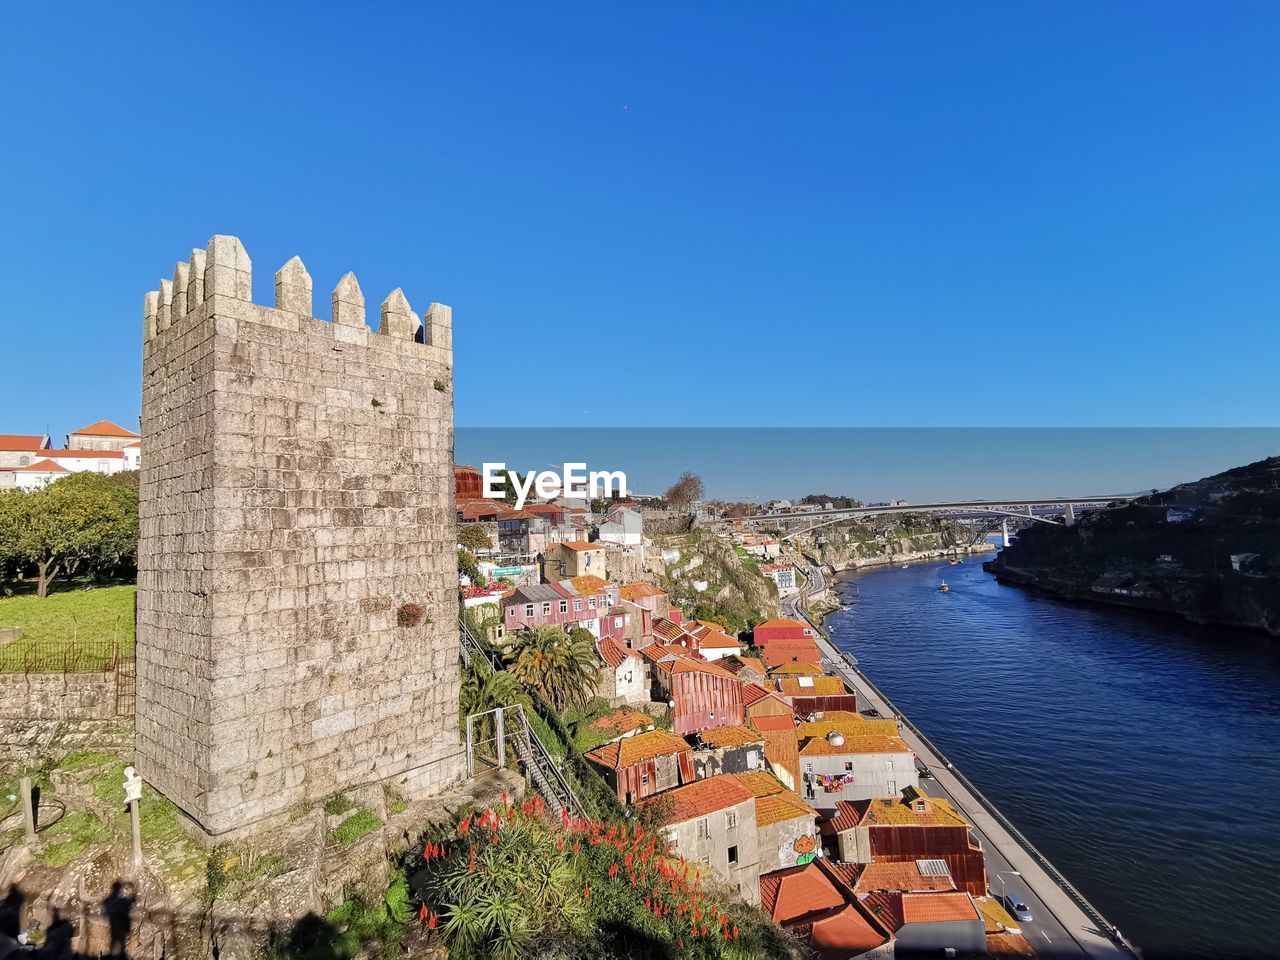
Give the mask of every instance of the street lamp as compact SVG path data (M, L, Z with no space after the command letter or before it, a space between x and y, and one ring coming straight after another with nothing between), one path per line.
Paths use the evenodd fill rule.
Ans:
M1004 877L1007 875L1018 877L1022 876L1020 872L1015 870L1010 870L1008 871L998 871L997 875L1001 880L1001 898L1002 903L1005 902L1005 895L1006 889Z

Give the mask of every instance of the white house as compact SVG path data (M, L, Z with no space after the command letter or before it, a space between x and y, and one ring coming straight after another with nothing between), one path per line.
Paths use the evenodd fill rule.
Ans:
M50 446L50 438L46 435L16 435L0 434L0 488L17 486L17 478L12 472L13 468L28 467L44 457L44 453Z
M16 467L4 472L11 480L4 486L13 487L26 491L41 489L53 481L63 476L69 475L70 471L49 459L42 459L28 465Z
M596 641L596 649L603 662L598 689L599 695L606 699L615 707L630 704L642 703L648 700L648 685L644 664L638 654L613 639L607 637Z
M606 542L629 546L640 546L643 540L643 517L635 510L628 507L615 507L606 513L603 521L599 526L599 540Z
M796 580L796 570L791 564L762 564L760 568L761 573L774 581L777 586L780 597L786 597L798 591Z
M102 420L67 435L67 450L120 451L132 444L136 444L141 438L139 434L106 420Z

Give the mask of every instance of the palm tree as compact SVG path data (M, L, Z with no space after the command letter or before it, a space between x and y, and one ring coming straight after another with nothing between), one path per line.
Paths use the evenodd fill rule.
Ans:
M478 658L465 669L459 695L459 710L463 721L469 715L517 704L527 705L530 700L526 691L512 674L505 671L496 671Z
M585 704L593 694L598 680L598 671L593 643L576 630L573 636L554 626L545 625L518 633L512 640L506 654L509 672L526 687L539 693L558 710Z

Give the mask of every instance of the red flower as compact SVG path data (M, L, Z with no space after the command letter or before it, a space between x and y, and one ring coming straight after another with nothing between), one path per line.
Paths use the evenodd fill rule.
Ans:
M464 836L468 834L471 823L469 816L460 822L458 826L459 833Z
M424 903L420 909L419 914L420 918L424 923L427 920L429 912L427 907Z

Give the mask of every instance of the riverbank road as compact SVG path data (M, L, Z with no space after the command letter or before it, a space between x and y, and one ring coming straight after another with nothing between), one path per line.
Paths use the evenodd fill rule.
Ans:
M1030 908L1033 920L1019 925L1038 955L1049 957L1079 957L1115 960L1134 956L1115 941L1101 923L1090 915L1044 867L1039 857L1015 838L998 817L989 801L983 802L927 740L903 717L902 737L934 776L921 781L924 792L946 798L972 824L973 832L984 851L992 894L1000 898L1007 892L1016 893ZM816 638L820 649L830 661L829 669L840 675L857 696L861 709L874 708L886 717L901 717L895 706L819 632ZM803 597L819 593L827 587L822 571L815 566L806 571L809 580L803 593L783 604L787 614L806 619L798 603Z

